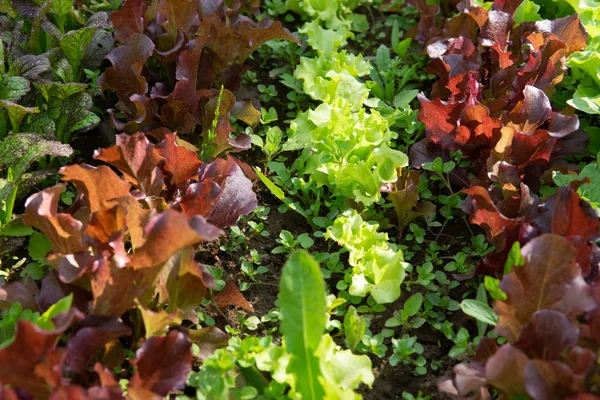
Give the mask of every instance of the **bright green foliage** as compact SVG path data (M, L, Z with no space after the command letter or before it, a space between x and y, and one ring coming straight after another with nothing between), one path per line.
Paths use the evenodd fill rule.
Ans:
M325 390L325 398L335 400L355 400L362 399L362 396L353 392L361 382L370 387L375 379L371 369L372 367L370 359L365 355L355 355L349 350L342 350L334 343L333 338L329 335L324 335L321 340L317 352L321 374L319 380Z
M303 399L317 400L324 397L324 388L318 379L320 375L318 358L315 354L325 327L326 304L324 283L318 264L307 253L300 251L292 254L283 269L280 282L280 295L281 327L288 352L291 357L288 372L295 374L294 390L301 394Z
M308 40L308 44L320 54L331 53L335 52L341 47L345 46L347 39L352 37L351 31L328 29L321 27L318 20L314 20L305 24L299 30L299 32L307 35Z
M63 298L51 306L41 315L37 312L29 310L23 310L21 304L17 302L13 303L8 311L0 319L0 349L8 346L15 338L15 331L18 321L22 320L34 322L36 325L45 330L52 330L56 328L52 320L55 317L70 310L72 304L73 294Z
M287 350L290 355L290 360L287 368L288 380L294 392L300 394L302 399L360 399L361 395L353 394L361 381L370 386L374 379L371 369L371 363L367 356L356 356L349 350L340 351L329 335L322 335L325 329L326 313L325 287L319 266L313 258L304 251L299 251L291 255L282 272L280 283L280 292L281 326Z
M351 105L353 111L360 109L367 98L369 92L365 84L355 78L368 75L371 69L371 65L363 59L361 55L357 56L341 51L314 58L302 58L300 64L294 72L294 77L303 80L303 91L314 99L333 104L338 98L342 98Z
M588 33L588 45L584 51L574 53L568 58L567 63L571 70L573 75L579 82L577 89L573 96L573 99L568 101L569 105L582 111L591 114L600 114L600 2L593 0L566 0L575 10Z
M478 320L487 324L495 326L498 321L498 316L494 312L491 307L484 303L480 301L473 299L464 299L461 304L461 308L464 313Z
M349 262L352 267L352 280L349 290L350 295L363 297L370 293L377 303L391 303L400 297L400 287L405 275L406 264L403 260L402 252L389 242L387 233L378 232L378 224L364 221L360 215L353 210L348 210L335 220L333 225L326 233L326 237L336 241L349 252Z
M284 341L282 346L275 345L269 335L263 338L251 337L244 339L233 337L226 348L218 350L204 361L199 373L191 373L187 384L197 388L197 399L248 399L252 398L271 399L293 398L298 399L362 399L354 390L362 383L371 386L374 380L370 359L365 355L355 355L349 350L341 350L334 342L330 335L324 335L326 320L326 307L325 286L318 263L303 250L292 254L283 269L280 284L281 327ZM273 380L268 381L261 372L267 372Z
M291 124L288 133L288 140L283 146L283 150L304 150L295 166L301 174L309 174L311 180L319 186L327 186L334 196L352 198L368 206L379 200L381 184L397 181L397 169L408 165L407 155L391 148L391 142L398 135L389 128L394 122L394 116L383 116L376 110L367 111L363 106L369 95L367 85L357 79L370 73L371 65L360 57L343 52L331 52L344 41L313 23L307 30L309 41L318 46L319 58L303 58L293 74L295 78L303 81L303 91L314 99L324 102L315 108L298 114Z
M539 21L543 19L538 12L540 9L542 7L531 0L524 0L516 9L513 15L514 20L518 24L525 22Z
M40 157L48 155L57 156L70 156L74 150L67 144L63 144L57 141L45 139L42 135L31 133L19 133L6 136L0 143L0 172L6 169L6 178L0 178L0 225L9 222L12 216L12 212L17 193L18 188L21 183L23 176L30 164Z
M405 154L389 147L388 143L395 135L389 128L388 121L375 111L368 113L364 108L357 112L352 112L348 103L340 99L334 105L322 104L315 109L300 113L292 123L289 133L289 140L286 144L287 150L306 148L300 159L304 160L303 174L311 174L311 179L318 184L328 186L334 195L353 198L367 205L374 203L380 198L380 188L383 183L396 181L398 168L408 165L408 159Z
M328 28L339 31L362 30L368 26L365 15L353 14L352 11L359 6L365 4L369 4L373 0L287 0L285 7L287 9L321 22Z
M350 306L346 312L344 319L344 331L347 343L350 350L354 351L360 342L364 335L366 327L366 323L363 317L360 316L358 312L354 306Z
M573 96L573 99L567 102L571 106L589 114L600 114L600 53L596 50L586 50L584 51L575 53L569 57L568 64L574 76L579 82L577 89Z
M582 180L585 178L589 178L590 182L582 185L578 188L579 195L584 199L590 202L591 205L598 210L600 209L600 152L598 155L598 159L595 163L591 163L585 166L578 175L565 175L559 172L554 173L553 178L555 183L560 186L566 186L571 182L575 180Z

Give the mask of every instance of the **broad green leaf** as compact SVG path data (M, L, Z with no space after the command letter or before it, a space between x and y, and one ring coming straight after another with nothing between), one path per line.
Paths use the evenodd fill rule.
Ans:
M494 312L488 305L477 300L469 299L464 299L461 304L461 308L464 313L480 321L493 326L497 324L498 320L498 316Z
M41 74L51 69L51 64L49 58L55 51L54 49L45 53L37 55L30 54L26 54L16 58L10 65L9 70L9 74L13 76L20 76L29 80L39 80Z
M351 351L355 351L356 347L363 337L365 332L366 326L365 319L360 316L354 306L349 306L344 317L344 331L348 347Z
M520 24L524 22L530 22L539 21L543 19L538 12L541 7L537 4L531 0L524 0L516 9L513 15L516 24Z
M59 156L70 156L74 150L67 144L63 144L59 142L45 139L41 136L37 134L27 133L19 133L10 135L0 142L0 169L4 166L9 166L12 172L13 182L18 182L21 176L27 169L30 163L38 158L46 155Z
M40 82L34 82L35 88L41 92L47 102L49 102L51 98L55 97L61 100L63 100L77 93L85 91L87 85L79 83L65 83L46 81Z
M54 136L56 129L55 121L46 114L38 114L29 117L27 127L27 131L39 134L46 138L54 138Z
M61 58L55 65L52 71L53 73L53 80L60 81L64 82L64 83L76 81L74 71L72 67L66 58Z
M559 186L567 186L571 182L575 180L582 180L589 177L590 182L582 185L578 188L578 194L584 199L589 201L591 205L598 209L600 208L600 166L598 162L591 163L585 166L578 175L568 174L570 175L565 175L559 172L555 172L553 175L554 182Z
M413 89L411 90L404 90L402 91L394 98L393 103L394 107L400 108L403 107L407 107L414 98L418 95L419 91L418 89Z
M71 31L64 35L60 45L63 52L67 58L71 66L75 72L79 71L82 59L84 57L86 50L93 40L96 28L83 28L73 31Z
M63 298L56 303L49 307L48 310L41 315L36 322L37 325L43 329L48 330L54 329L54 325L52 319L61 314L70 310L72 305L73 293L68 296Z
M38 261L45 261L46 256L50 252L52 245L48 238L44 234L34 231L29 238L28 251L29 254L32 259Z
M21 219L16 219L5 225L0 229L0 236L24 237L30 235L35 231L30 227L24 226ZM5 180L0 178L0 202L9 194L12 189L12 184ZM9 185L9 189L8 193L3 192L3 187L7 182Z
M58 16L64 16L68 14L73 8L73 0L52 0L51 11L52 12Z
M4 100L0 100L0 108L6 109L9 116L9 120L11 121L11 126L14 133L20 131L20 127L22 122L26 115L39 113L39 109L36 107L25 107L16 103L10 101Z
M88 130L99 123L99 117L90 111L93 105L92 97L86 92L82 92L71 96L62 102L57 99L52 99L49 105L48 111L49 115L57 120L57 138L61 141L68 142L71 133L80 130Z
M83 57L82 57L80 65L91 70L98 68L101 64L106 56L114 46L114 39L112 33L102 29L98 29L95 33L91 43L87 48Z
M22 98L30 89L30 84L28 80L24 78L20 77L12 76L4 76L0 78L0 100L4 100L8 101L15 102Z
M521 266L525 264L525 261L521 254L520 242L514 242L512 246L507 258L504 268L504 273L505 275L511 272L512 268L515 266Z
M423 297L421 293L416 293L408 299L405 303L403 307L403 309L407 317L410 317L416 315L419 311L421 307L423 299Z
M487 294L485 286L482 282L478 288L476 298L476 300L482 303L487 305L488 303ZM487 328L487 324L481 321L478 321L477 324L478 332L478 336L484 336Z
M318 263L306 251L297 251L291 255L283 268L280 283L280 297L281 329L284 337L287 350L291 357L288 372L296 375L296 391L301 394L303 399L317 400L323 398L324 394L323 388L318 379L320 375L319 361L315 353L325 329L326 319L326 310L325 287Z

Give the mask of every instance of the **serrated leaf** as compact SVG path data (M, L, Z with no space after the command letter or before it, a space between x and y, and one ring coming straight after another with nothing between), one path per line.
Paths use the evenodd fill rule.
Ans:
M54 53L54 49L45 53L37 55L27 54L16 58L10 65L9 74L15 76L20 76L30 80L39 79L39 75L51 69L51 64L48 58Z
M15 76L5 76L0 79L0 100L5 100L15 102L22 98L30 89L30 84L28 80L24 78Z
M17 182L28 167L30 163L38 158L46 155L59 156L70 156L74 150L68 145L52 140L48 140L39 135L30 133L19 133L10 135L3 139L0 143L0 169L6 166L10 166L13 176L13 182Z
M112 33L98 28L94 34L91 42L86 49L80 64L85 68L93 70L99 67L106 56L114 46L114 39Z
M96 28L82 28L77 30L68 32L63 38L60 45L62 50L74 71L77 73L81 64L82 58L84 57L86 50L93 40Z
M32 114L39 113L39 109L36 107L25 107L16 103L10 101L4 100L0 100L0 108L3 108L7 110L11 124L13 132L17 132L20 130L20 126L23 119L27 114Z
M324 395L324 390L319 380L320 373L318 358L314 355L325 329L325 322L326 308L324 283L318 263L307 253L303 251L299 251L292 254L284 266L280 282L280 291L281 327L284 337L287 350L291 357L288 372L296 374L296 391L301 394L303 399L322 399Z

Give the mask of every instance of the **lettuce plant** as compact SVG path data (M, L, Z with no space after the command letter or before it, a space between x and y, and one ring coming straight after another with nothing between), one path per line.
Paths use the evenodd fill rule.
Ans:
M565 238L552 234L546 234L533 239L520 250L524 265L516 266L501 279L500 286L506 297L494 302L494 310L497 315L496 333L505 337L508 343L499 346L492 338L481 339L476 357L471 362L458 365L438 383L442 391L456 398L463 398L474 394L480 398L489 398L492 387L501 397L512 398L528 397L534 399L561 398L593 398L595 389L593 383L598 377L595 363L598 346L597 324L599 315L598 300L591 285L584 280L578 253Z
M246 395L262 396L269 399L283 397L309 399L363 399L355 391L361 383L371 386L374 380L369 358L365 355L355 355L349 350L342 350L329 334L324 334L326 325L326 305L325 286L318 263L306 252L298 251L291 254L283 269L280 284L280 301L283 341L280 346L275 344L270 336L262 338L251 337L244 339L232 338L226 348L218 350L204 362L199 372L190 374L189 384L197 388L198 392L207 398L242 398ZM245 378L247 385L240 385L241 377ZM271 380L267 379L264 374L270 374Z
M369 91L365 84L356 79L368 74L371 66L359 57L342 52L324 50L330 47L336 48L339 43L333 45L318 48L319 57L313 58L303 58L294 73L295 78L303 80L303 88L313 99L323 101L315 108L298 114L291 124L288 134L288 141L283 145L284 150L303 150L302 155L296 163L296 168L303 174L310 174L310 179L318 185L328 187L334 196L351 198L368 206L380 199L380 189L383 184L397 181L397 169L409 164L406 155L391 148L391 141L398 135L390 130L390 126L393 122L393 117L384 118L380 113L374 110L369 111L362 105L368 97ZM309 35L327 35L320 26L312 26Z
M99 123L100 119L91 109L93 93L85 82L83 71L97 69L113 44L107 13L100 13L90 16L73 7L73 2L64 1L45 6L33 4L26 17L17 21L17 10L8 10L11 18L1 17L0 22L5 33L0 38L0 132L0 226L11 221L15 201L19 195L27 194L27 187L39 182L60 164L53 158L48 163L48 157L63 157L71 156L74 150L68 145L74 134L88 131ZM27 173L37 159L37 171Z
M297 41L281 24L267 19L257 23L242 13L244 8L228 8L223 1L216 6L205 2L191 2L175 0L127 0L121 9L112 15L117 46L107 57L112 65L98 78L102 89L115 91L119 99L114 109L109 110L112 123L117 129L130 133L166 128L178 132L181 136L188 135L199 148L203 146L206 160L224 153L249 149L251 138L243 132L235 138L229 137L233 130L229 120L230 115L252 126L256 126L260 119L260 109L249 99L237 100L232 93L240 88L240 75L249 68L243 63L260 45L269 40L278 39Z
M240 215L249 213L256 208L256 196L252 191L252 184L232 158L221 159L205 164L199 160L196 153L177 144L175 133L164 132L164 138L156 146L142 133L117 135L117 145L96 151L95 158L113 166L119 173L106 166L70 165L61 169L62 180L77 189L77 199L68 210L59 210L59 197L67 184L59 184L34 194L27 201L22 222L41 231L51 243L49 259L56 268L42 280L41 289L34 283L13 282L0 289L1 307L5 308L19 301L24 309L43 312L64 296L73 295L73 307L54 319L55 329L46 331L29 321L18 321L14 341L7 347L0 350L0 381L38 397L57 396L67 390L85 390L67 377L69 373L92 378L91 361L106 344L123 336L131 336L135 347L143 335L147 339L138 349L133 363L136 372L129 381L128 394L165 396L185 382L192 365L192 343L212 342L210 349L222 346L225 335L219 329L187 330L179 326L184 319L196 320L193 312L216 287L213 276L194 260L195 244L216 239L225 232L221 229L235 224ZM253 310L232 282L213 298L219 308L234 304ZM122 393L112 374L97 363L92 371L102 376L100 385L93 379L83 379L91 392L107 385L110 392ZM13 361L31 348L37 353L14 369ZM42 359L56 372L56 378L34 372L41 368ZM133 325L144 330L134 329L119 319L125 314L132 315ZM67 346L57 346L62 337ZM62 357L47 356L56 353Z
M355 210L349 210L340 215L326 233L326 238L334 240L349 252L349 263L352 267L349 291L350 295L363 297L369 294L374 298L377 303L391 303L400 297L400 287L405 275L405 269L407 265L404 261L402 251L396 248L394 244L389 242L387 233L378 232L379 224L365 221Z
M575 53L570 56L567 61L567 65L571 68L574 78L578 81L578 85L572 99L568 101L568 104L577 109L589 114L600 114L600 2L593 0L567 0L570 5L574 8L586 29L589 36L587 45L585 49Z

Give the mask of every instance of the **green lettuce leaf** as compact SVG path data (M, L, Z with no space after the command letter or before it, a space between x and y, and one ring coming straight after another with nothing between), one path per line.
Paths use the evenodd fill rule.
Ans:
M405 276L405 270L407 265L403 260L403 253L396 248L394 244L389 243L387 233L378 232L379 224L366 222L355 210L348 210L338 217L326 233L326 238L334 240L349 252L349 262L352 267L352 277L349 291L350 295L363 297L370 294L378 304L394 302L400 295L400 286Z

